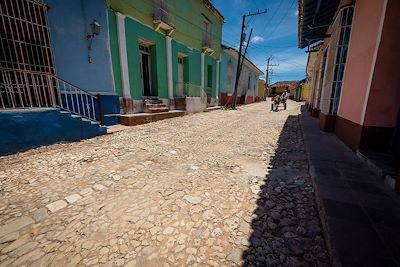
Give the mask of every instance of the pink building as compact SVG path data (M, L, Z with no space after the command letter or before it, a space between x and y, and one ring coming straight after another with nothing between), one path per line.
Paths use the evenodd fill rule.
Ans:
M312 115L319 117L320 128L324 131L333 131L345 143L354 150L363 149L381 152L391 152L399 157L400 149L400 41L398 35L400 31L400 0L299 0L299 48L309 47L317 43L322 43L311 53L317 53L311 84L310 111Z

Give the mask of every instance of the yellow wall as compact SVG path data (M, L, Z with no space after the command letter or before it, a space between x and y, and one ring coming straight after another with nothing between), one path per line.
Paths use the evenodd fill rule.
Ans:
M194 48L201 52L202 48L202 39L204 27L204 15L211 21L211 45L215 52L211 57L219 58L221 47L222 26L223 22L221 18L216 16L203 2L202 0L188 0L182 1L166 0L165 3L168 9L169 19L176 28L170 37L188 46ZM153 19L152 17L154 9L153 0L107 0L107 3L112 9L132 17L149 26L153 27Z
M259 80L258 83L258 95L259 97L263 97L264 95L264 90L265 86L264 88L265 81L261 80Z
M303 93L302 97L304 101L309 102L310 94L310 85L309 83L305 83L303 86Z
M280 86L282 87L275 87L275 91L278 95L279 94L283 93L286 89L288 87L284 86Z

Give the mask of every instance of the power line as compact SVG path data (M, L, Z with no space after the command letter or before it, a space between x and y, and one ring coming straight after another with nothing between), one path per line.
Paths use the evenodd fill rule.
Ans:
M292 0L291 4L285 15L281 17L281 19L277 25L272 31L269 35L270 36L272 36L283 21L286 17L287 19L287 16L292 7L295 2L295 0ZM268 37L265 39L268 40Z
M238 63L237 67L235 83L234 94L232 95L233 99L231 106L232 109L235 109L236 107L237 94L241 68L241 62L243 41L245 40L244 36L244 32L245 24L246 17L252 17L267 13L267 9L265 9L265 10L261 12L257 9L257 13L253 13L249 12L248 14L244 14L242 17L242 24L240 38L240 42L238 58ZM247 51L247 49L250 42L250 38L252 33L252 28L250 34L250 35L246 45L245 54Z

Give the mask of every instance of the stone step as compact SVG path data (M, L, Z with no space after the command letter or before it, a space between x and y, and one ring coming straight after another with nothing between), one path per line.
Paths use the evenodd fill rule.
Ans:
M148 108L148 111L151 113L155 113L168 112L169 110L169 108L165 106L163 107L152 107Z
M157 99L146 99L144 100L145 104L162 104L163 102L161 100Z
M162 103L157 104L145 103L146 107L149 108L155 108L162 107L166 107L166 105Z
M170 112L152 113L142 113L125 115L121 115L120 120L121 124L124 125L129 126L133 126L143 124L160 120L162 120L175 117L183 116L187 113L183 111L168 111Z

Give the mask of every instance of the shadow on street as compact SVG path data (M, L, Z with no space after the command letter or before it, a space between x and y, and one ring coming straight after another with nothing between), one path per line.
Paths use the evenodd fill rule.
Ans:
M280 135L274 157L271 161L265 179L265 184L261 188L257 202L256 217L251 223L252 233L249 239L249 247L242 255L244 266L329 266L330 262L325 243L317 211L314 192L308 170L308 163L298 119L298 116L289 116Z

